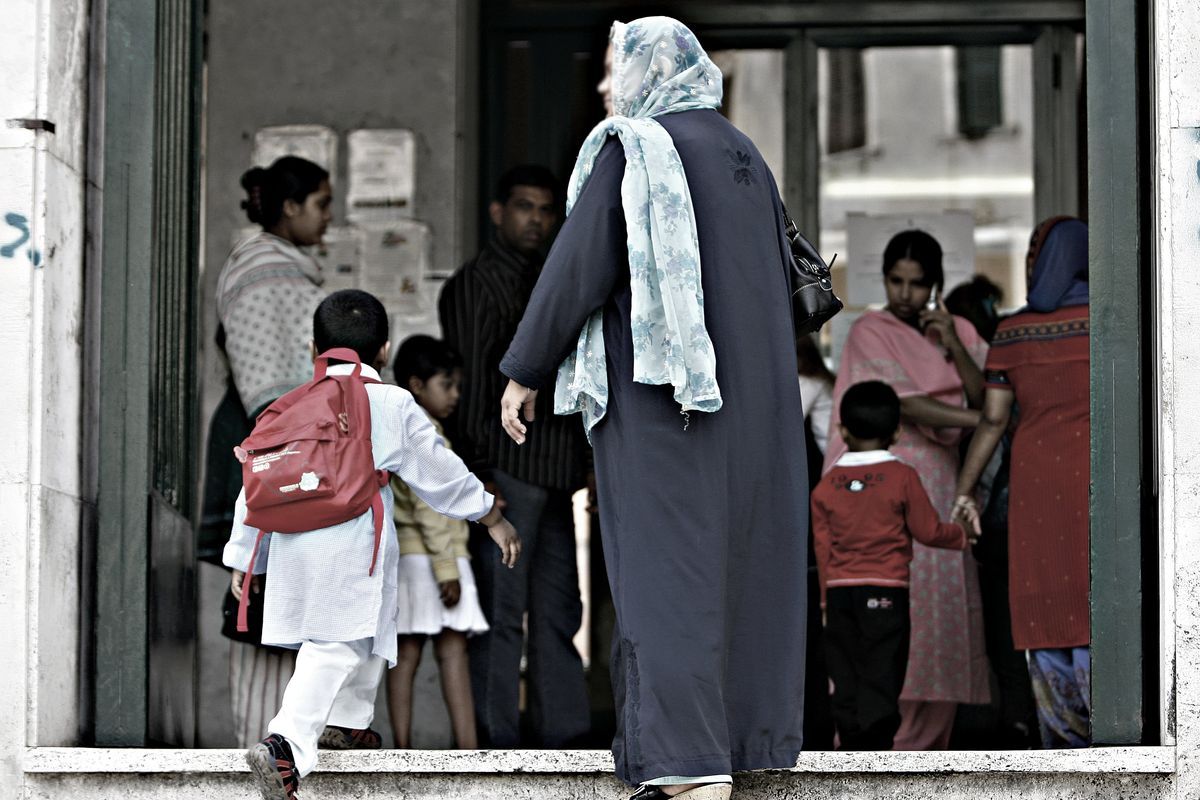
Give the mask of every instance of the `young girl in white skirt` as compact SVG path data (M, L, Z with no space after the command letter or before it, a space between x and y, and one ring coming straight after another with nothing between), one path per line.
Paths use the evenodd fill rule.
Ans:
M467 653L467 637L489 630L480 606L475 580L469 563L467 523L440 515L417 497L402 481L392 478L395 501L394 515L399 543L398 654L396 666L390 670L387 678L389 709L396 748L410 748L414 679L426 637L432 635L443 691L458 749L477 749L477 737ZM440 422L456 410L461 384L461 357L445 343L428 336L412 336L400 345L394 363L395 381L409 390L445 439Z

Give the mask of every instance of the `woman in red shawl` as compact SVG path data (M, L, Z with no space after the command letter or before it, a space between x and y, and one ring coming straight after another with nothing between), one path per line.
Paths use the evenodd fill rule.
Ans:
M897 443L889 450L918 471L931 501L944 520L950 518L959 463L958 444L964 430L977 425L984 387L982 368L988 348L968 321L950 314L939 300L929 307L943 283L942 248L930 234L914 230L897 234L884 250L883 271L887 305L882 311L867 311L853 325L842 353L834 395L834 413L824 467L829 470L847 449L837 430L840 398L852 384L877 379L890 385L901 399L901 426ZM988 703L988 675L977 568L971 553L933 549L914 542L910 576L910 614L912 623L908 664L900 705L902 721L893 743L896 750L931 750L947 748L958 703Z
M957 486L956 517L979 530L972 494L980 474L1008 426L1015 403L1020 409L1013 437L1009 511L1009 595L1014 645L1030 652L1028 661L1044 748L1085 747L1090 743L1089 525L1088 498L1090 475L1088 233L1086 224L1075 218L1055 217L1035 229L1027 258L1028 306L1000 323L986 365L987 386L982 421L969 449Z

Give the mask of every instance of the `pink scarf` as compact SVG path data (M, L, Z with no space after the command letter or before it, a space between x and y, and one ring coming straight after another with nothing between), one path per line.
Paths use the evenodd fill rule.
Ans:
M854 323L843 349L834 390L833 411L823 471L828 471L847 449L837 429L840 420L839 407L842 396L849 387L863 381L878 380L890 385L899 397L926 396L953 406L966 407L963 385L953 362L932 332L924 334L886 311L867 311ZM954 321L958 336L975 362L982 367L986 358L987 346L967 320L955 316ZM933 443L944 446L955 445L961 437L961 429L917 426L917 430Z

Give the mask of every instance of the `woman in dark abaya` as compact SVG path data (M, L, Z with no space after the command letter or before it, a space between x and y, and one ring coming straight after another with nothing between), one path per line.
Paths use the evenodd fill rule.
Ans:
M548 258L501 370L511 381L502 401L502 423L518 443L524 441L536 391L554 385L556 413L580 413L593 443L605 556L617 616L612 670L619 722L613 748L618 777L639 788L633 798L728 799L734 771L793 767L801 746L805 656L807 483L802 411L795 373L788 254L780 199L773 179L756 146L716 111L722 96L722 75L687 28L671 18L653 17L613 26L601 91L610 116L584 142L569 187L569 216Z

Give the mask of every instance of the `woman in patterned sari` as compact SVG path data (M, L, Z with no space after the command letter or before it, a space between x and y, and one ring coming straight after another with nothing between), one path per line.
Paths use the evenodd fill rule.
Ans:
M983 393L982 365L988 348L968 321L950 314L940 302L929 308L935 290L940 294L943 282L942 248L930 234L913 230L896 235L884 252L883 271L887 305L882 311L867 311L855 322L843 349L834 391L834 412L824 464L827 471L847 449L838 432L838 408L845 390L857 383L875 379L889 384L901 399L902 418L899 439L889 450L918 471L930 499L944 520L950 518L959 463L958 444L963 432L977 425ZM934 750L948 747L958 703L988 703L988 676L977 568L971 553L933 549L914 542L910 579L910 612L912 623L908 665L900 705L902 723L893 743L896 750Z

